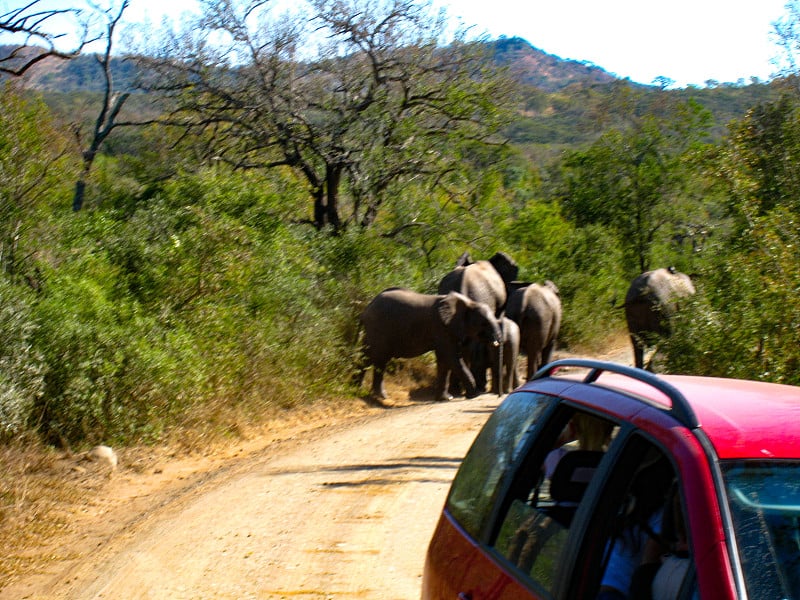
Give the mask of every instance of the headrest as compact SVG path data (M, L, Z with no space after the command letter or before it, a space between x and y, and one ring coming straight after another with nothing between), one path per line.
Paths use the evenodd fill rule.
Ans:
M577 502L581 499L598 465L604 454L602 451L575 450L566 453L559 461L553 473L550 484L550 494L553 499L558 501Z

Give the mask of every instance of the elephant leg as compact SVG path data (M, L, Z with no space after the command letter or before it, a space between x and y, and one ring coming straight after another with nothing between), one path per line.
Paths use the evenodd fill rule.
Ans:
M446 393L447 385L447 375L459 377L463 382L466 389L465 394L466 398L472 398L480 394L476 389L474 377L462 357L454 353L452 354L436 351L437 367L437 380L435 393L438 400L448 400L453 398Z
M644 368L644 347L638 335L631 335L631 341L633 349L634 357L634 364L636 368Z
M372 389L371 394L373 398L380 399L387 399L383 383L386 364L380 365L375 364L373 367Z
M516 360L511 351L508 351L505 360L505 370L503 379L504 385L503 393L508 393L515 389L518 385L517 381L518 377L516 373Z
M472 372L463 359L459 359L459 365L465 385L465 398L473 398L479 395L485 391L485 382L483 390L479 388L476 383ZM485 367L484 369L484 380L485 378Z
M518 362L519 361L515 360L511 369L512 374L511 375L511 390L515 389L520 386L522 382L520 381L518 369Z
M541 351L538 350L533 352L528 352L527 375L527 380L531 380L534 374L538 371L541 364Z
M554 350L555 343L556 342L552 341L542 349L542 356L541 367L551 362L552 355Z
M447 387L450 397L459 396L463 394L464 390L464 385L462 380L458 372L448 371L449 377Z
M440 401L448 401L453 399L453 394L448 390L452 388L452 381L448 389L448 382L452 379L458 379L457 372L452 369L453 365L447 361L437 352L436 354L437 374L434 392L435 400Z
M472 374L475 388L480 393L485 392L487 383L486 372L489 365L488 354L488 349L486 345L481 343L476 343L472 345L470 370Z
M504 393L504 371L502 362L502 357L500 353L500 348L489 352L490 367L491 373L491 379L492 383L491 388L491 392L494 394L500 395Z

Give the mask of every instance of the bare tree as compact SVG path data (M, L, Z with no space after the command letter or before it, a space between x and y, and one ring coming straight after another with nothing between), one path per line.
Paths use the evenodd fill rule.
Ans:
M459 153L453 151L462 139L487 140L502 122L498 108L501 86L507 82L488 69L483 44L464 42L463 35L447 45L441 43L446 26L444 13L431 14L430 3L411 0L311 0L311 15L274 16L264 0L241 3L205 1L202 23L162 44L162 52L147 63L160 76L152 87L169 95L177 108L171 119L209 142L208 154L239 168L291 167L304 177L313 200L313 224L318 228L329 226L336 230L350 222L371 224L391 187L414 178L438 179L452 167ZM343 189L349 193L350 212L344 213L341 205Z
M54 33L47 28L58 16L68 16L75 17L77 22L82 11L75 8L47 9L40 8L40 0L33 0L22 7L13 9L0 15L0 31L22 36L24 40L8 53L0 56L0 73L19 77L36 64L49 57L68 59L77 56L85 45L93 41L88 35L88 25L84 23L79 25L80 33L78 39L69 50L57 49L57 42L67 37L67 33Z
M83 205L87 180L98 152L105 141L114 129L123 124L116 121L130 93L120 93L115 90L111 70L112 52L115 31L123 15L129 4L129 0L123 0L117 10L110 8L102 12L106 16L105 39L105 49L103 53L94 55L101 69L104 84L102 102L98 115L94 122L88 144L82 152L83 167L80 175L76 183L73 199L73 211L80 211ZM79 145L84 146L80 130L76 128L76 133Z

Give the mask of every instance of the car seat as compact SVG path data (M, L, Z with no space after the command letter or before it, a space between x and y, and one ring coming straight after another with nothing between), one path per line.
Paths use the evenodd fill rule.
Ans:
M566 527L570 525L576 510L604 454L602 451L574 450L565 454L557 464L550 482L550 496L555 504L547 509L547 514Z

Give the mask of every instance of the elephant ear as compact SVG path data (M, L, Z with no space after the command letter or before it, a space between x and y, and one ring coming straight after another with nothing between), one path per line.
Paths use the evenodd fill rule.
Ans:
M463 267L468 266L474 263L469 253L469 251L465 251L459 258L456 263L454 267Z
M499 274L505 283L508 284L517 278L519 270L517 263L505 252L497 252L488 260Z
M464 320L463 316L469 302L468 298L457 292L450 292L442 297L437 305L438 314L441 320L448 330L452 333L459 339L463 339L464 335Z

